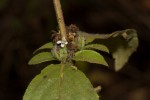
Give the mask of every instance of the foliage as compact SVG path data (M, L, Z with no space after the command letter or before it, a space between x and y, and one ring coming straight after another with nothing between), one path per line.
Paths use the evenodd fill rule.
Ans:
M96 91L94 91L94 89L88 79L84 76L84 74L77 69L74 65L73 60L76 61L85 61L91 63L102 64L100 65L108 66L103 56L94 50L101 50L101 51L109 53L108 47L112 53L112 54L115 59L115 69L118 70L122 68L122 67L127 61L129 57L136 49L138 45L138 41L137 36L135 30L128 29L123 31L114 32L114 33L108 35L104 35L96 34L94 35L79 31L78 27L74 26L76 25L71 25L68 27L65 26L64 20L61 8L60 1L61 0L53 0L55 10L58 23L59 27L59 31L57 32L54 31L54 34L52 35L53 41L42 46L34 52L35 54L34 56L29 62L30 65L35 64L37 64L48 61L56 60L60 61L60 64L50 65L45 68L44 69L41 73L35 77L29 85L27 89L23 99L26 100L71 100L69 99L74 100L78 99L81 100L96 100L100 99L96 92L97 88L95 89ZM49 51L45 52L39 52L43 50L44 49L50 49ZM95 45L96 38L98 40ZM122 57L123 53L126 56ZM106 40L110 38L110 41ZM119 38L121 37L122 39ZM91 49L93 50L88 50Z
M23 99L26 100L50 100L48 99L55 100L77 100L75 99L84 100L97 100L98 96L94 89L89 81L82 72L77 69L73 64L73 61L85 61L91 63L102 64L100 65L108 66L103 56L94 50L99 50L103 52L112 53L113 57L115 60L115 70L120 70L127 61L129 57L136 49L138 45L138 41L136 31L132 29L128 29L126 30L114 32L111 34L103 35L105 34L91 34L79 31L72 32L68 32L67 37L68 43L63 47L61 47L61 43L58 44L59 38L59 34L56 32L54 36L53 42L46 43L46 44L42 46L33 53L35 54L33 57L29 62L30 65L38 64L44 62L49 61L56 60L60 61L60 64L52 64L44 68L41 73L35 77L29 85L26 91ZM69 30L72 25L70 25L68 29ZM44 51L44 50L48 50L49 51Z

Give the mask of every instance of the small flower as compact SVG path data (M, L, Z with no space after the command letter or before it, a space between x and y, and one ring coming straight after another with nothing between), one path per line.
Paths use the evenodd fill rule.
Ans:
M66 41L59 40L58 42L57 40L57 44L60 44L61 47L63 47L69 43Z

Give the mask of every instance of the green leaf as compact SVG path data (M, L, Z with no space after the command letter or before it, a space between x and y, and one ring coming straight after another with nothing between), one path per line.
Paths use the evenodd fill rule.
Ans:
M92 63L102 64L103 65L108 66L108 65L102 55L92 50L83 50L76 52L74 58L73 56L73 60L80 61L84 61Z
M31 59L28 64L31 65L37 64L48 61L57 60L52 56L51 52L43 52L38 54L37 54L31 58Z
M39 51L45 49L52 49L53 48L53 44L54 43L51 42L47 43L42 46L33 52L33 54L34 54Z
M60 78L60 75L61 65L59 64L55 65L50 65L43 69L41 73L34 78L29 85L23 97L23 100L99 100L99 98L93 87L90 82L82 72L78 70L73 69L71 66L72 65L65 65L63 73L63 78Z
M108 48L104 45L100 44L90 44L88 45L87 45L83 48L86 49L94 49L102 51L109 53L109 52Z

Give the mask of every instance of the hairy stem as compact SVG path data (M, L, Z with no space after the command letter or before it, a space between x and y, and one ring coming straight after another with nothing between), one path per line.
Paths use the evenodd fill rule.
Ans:
M55 11L56 13L57 19L59 26L61 36L63 41L66 41L66 29L64 20L62 11L61 7L60 0L53 0L54 4Z

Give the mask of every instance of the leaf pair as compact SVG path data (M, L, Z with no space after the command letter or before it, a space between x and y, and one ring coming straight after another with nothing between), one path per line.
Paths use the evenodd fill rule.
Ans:
M74 54L76 55L72 58L72 60L79 61L84 61L92 63L102 64L103 65L108 66L108 65L102 55L92 50L80 50L82 51L78 51ZM48 61L56 60L58 59L54 58L51 52L41 52L39 53L32 57L32 58L29 62L28 64L31 65L42 63ZM106 46L99 44L88 44L90 45L86 45L83 49L94 49L103 51L108 53L109 51ZM51 42L50 43L46 43L46 44L42 46L34 52L34 54L40 51L40 50L47 49L52 49L53 46Z

